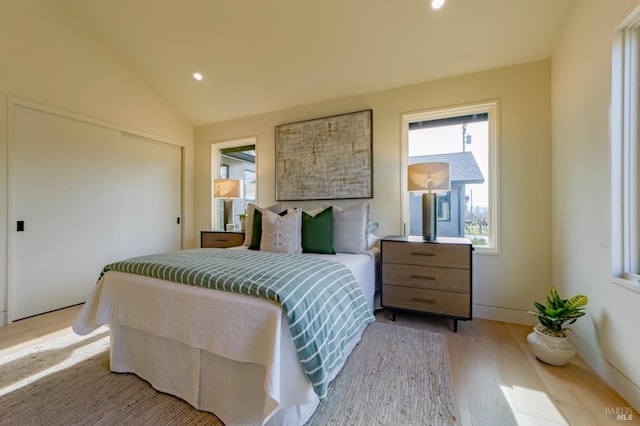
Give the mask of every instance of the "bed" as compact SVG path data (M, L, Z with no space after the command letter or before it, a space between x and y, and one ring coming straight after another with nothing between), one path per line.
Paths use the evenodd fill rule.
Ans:
M106 269L75 321L72 329L82 336L107 323L110 329L110 367L113 372L133 373L147 381L156 389L182 398L197 409L212 412L228 426L237 424L302 425L311 417L330 382L338 373L368 324L372 321L378 254L377 248L373 247L359 254L347 253L327 254L309 253L294 256L241 249L199 249L180 251L180 255L188 252L240 257L239 263L252 264L254 257L285 256L316 262L328 262L348 271L357 284L350 292L366 301L366 314L358 313L358 320L349 320L351 330L343 343L334 348L330 366L323 367L322 384L310 375L308 366L303 368L299 338L292 335L292 309L268 298L194 285L177 284L171 275L144 276L127 270ZM296 305L306 305L305 300Z

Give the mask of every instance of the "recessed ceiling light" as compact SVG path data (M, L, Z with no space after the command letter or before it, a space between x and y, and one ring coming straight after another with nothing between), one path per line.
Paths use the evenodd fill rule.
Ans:
M193 72L192 74L194 79L201 81L203 79L203 75L201 73L197 72Z
M432 9L437 10L443 7L445 0L432 0L431 3L431 5Z

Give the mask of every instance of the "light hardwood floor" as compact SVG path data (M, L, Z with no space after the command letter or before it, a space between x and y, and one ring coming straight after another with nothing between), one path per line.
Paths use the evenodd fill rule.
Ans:
M615 411L623 412L631 407L622 397L609 386L580 358L576 356L567 366L555 367L540 362L531 354L526 339L527 334L531 332L531 326L479 319L467 322L459 321L457 334L452 331L452 319L397 313L395 324L445 334L447 339L454 390L462 425L589 425L640 424L638 413L633 409L632 419L627 421L616 420ZM379 322L392 323L387 313L381 311L375 316Z
M447 336L452 378L460 425L502 426L507 425L605 425L640 424L640 417L634 409L631 420L616 420L615 411L629 409L629 405L578 357L565 367L552 367L538 361L531 355L525 339L531 328L526 326L479 319L468 322L459 322L457 334L451 330L452 322L447 319L401 313L397 314L395 323L390 320L388 313L381 311L376 314L376 321L441 333ZM0 357L52 338L72 333L70 326L81 307L77 306L22 320L0 328Z

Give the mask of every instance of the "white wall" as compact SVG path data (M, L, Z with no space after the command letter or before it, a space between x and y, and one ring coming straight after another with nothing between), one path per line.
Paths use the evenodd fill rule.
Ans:
M636 408L640 410L640 374L638 326L640 322L640 294L612 284L611 251L611 208L610 123L612 35L622 21L640 2L636 0L618 0L611 2L596 0L579 0L575 4L552 57L552 197L553 244L552 280L564 297L582 293L589 296L588 315L573 326L575 333L572 339L585 359Z
M496 99L500 102L500 215L501 255L474 255L473 312L475 316L519 322L533 322L534 318L525 312L532 308L531 300L544 298L551 278L550 159L550 61L542 61L500 69L296 108L195 128L196 201L195 224L197 230L210 228L210 153L211 143L257 136L257 156L258 204L269 205L275 201L274 125L371 108L373 112L374 197L371 201L371 218L381 223L377 234L401 234L401 145L401 113ZM285 204L303 207L318 206L321 202L298 202ZM352 205L354 200L340 200L339 205Z
M183 242L185 247L194 246L193 216L193 127L114 56L55 1L39 0L1 0L0 5L0 115L0 215L0 308L0 325L5 321L7 286L6 276L7 262L7 172L8 95L15 96L64 110L88 116L168 139L185 148L183 208L184 231Z

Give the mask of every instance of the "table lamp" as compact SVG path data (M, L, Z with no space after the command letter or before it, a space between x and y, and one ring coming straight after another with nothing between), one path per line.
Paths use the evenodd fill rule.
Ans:
M431 162L427 163L420 163L409 165L408 170L408 192L422 192L422 232L424 241L435 241L437 237L437 192L445 192L450 190L450 167L449 163L439 162Z
M214 197L224 199L224 222L225 226L234 223L233 204L233 199L242 198L242 181L237 179L214 179Z

